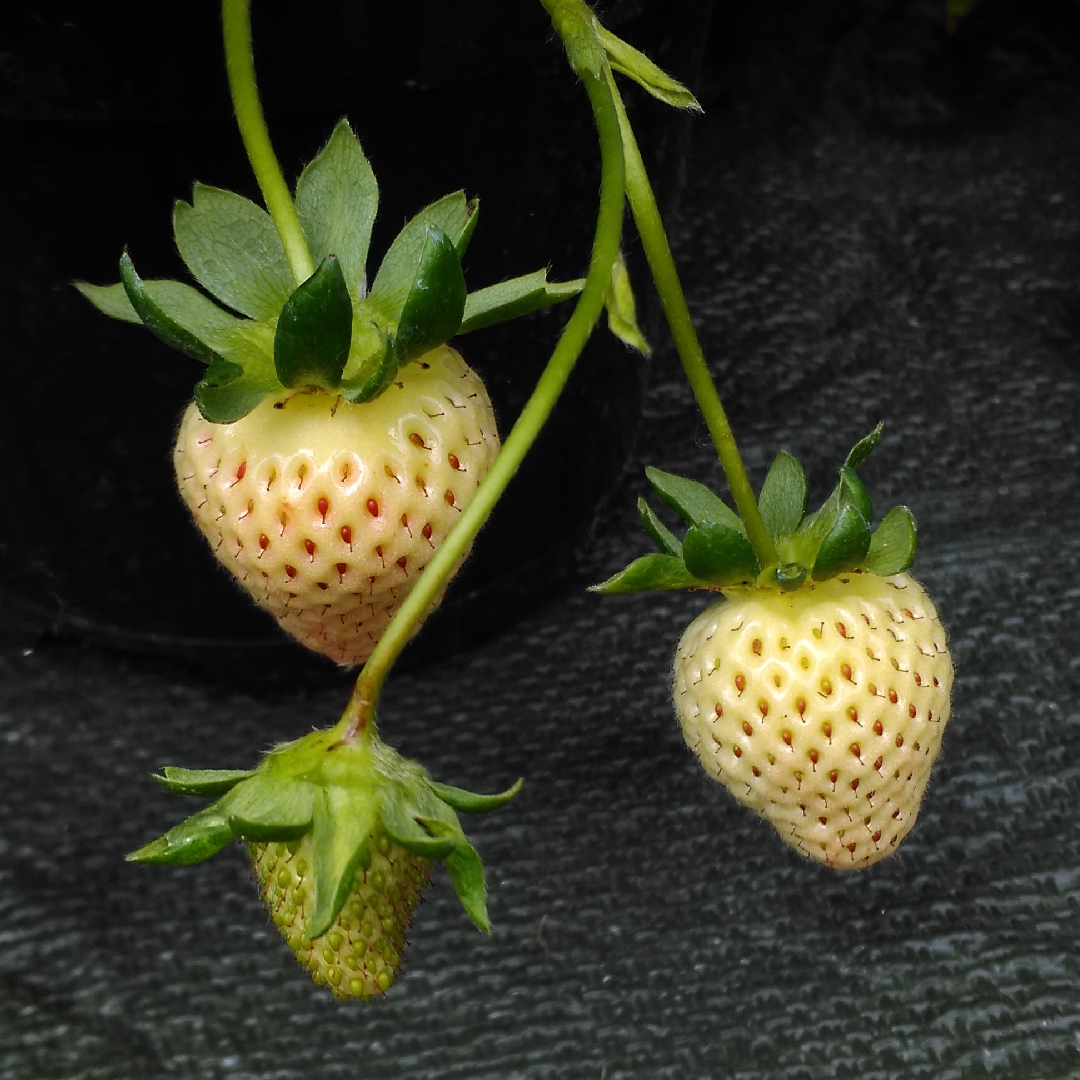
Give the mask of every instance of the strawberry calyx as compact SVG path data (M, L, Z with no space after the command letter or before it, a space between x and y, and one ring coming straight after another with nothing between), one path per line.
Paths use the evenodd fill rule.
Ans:
M853 447L841 468L837 485L819 509L807 514L807 483L804 469L795 457L784 451L777 454L759 493L758 503L762 519L775 545L778 561L762 566L740 517L721 498L701 483L649 467L645 475L660 498L686 521L688 528L681 541L666 527L644 498L638 500L639 517L660 552L640 557L610 579L591 588L595 592L610 594L686 588L715 590L748 585L790 591L849 572L870 572L884 577L902 573L911 566L916 556L917 532L914 516L905 505L896 506L872 529L873 510L870 496L857 471L881 439L882 423Z
M584 282L548 282L545 269L469 293L460 265L478 218L479 203L458 191L435 201L409 221L391 244L369 288L365 265L378 204L378 185L350 124L339 121L324 149L303 169L294 193L297 214L317 269L305 281L295 282L271 216L249 199L222 189L196 183L191 202L177 201L173 219L176 246L191 275L218 303L194 287L174 280L142 280L126 250L120 261L120 283L108 286L74 283L83 295L109 317L144 325L170 346L208 366L195 388L195 399L206 420L228 424L249 413L265 396L285 389L324 390L353 402L367 402L385 391L401 367L455 336L535 311L578 294Z
M313 899L302 931L310 942L321 937L335 923L352 889L358 867L365 866L380 835L423 860L444 860L460 903L479 929L490 934L483 863L462 829L456 812L489 812L505 806L520 790L521 780L503 793L482 795L433 781L422 767L384 744L370 725L359 739L344 742L335 729L318 731L271 750L254 770L190 770L168 766L156 779L173 793L214 798L214 802L131 854L127 861L151 864L192 865L211 857L234 839L256 844L304 840L311 850Z

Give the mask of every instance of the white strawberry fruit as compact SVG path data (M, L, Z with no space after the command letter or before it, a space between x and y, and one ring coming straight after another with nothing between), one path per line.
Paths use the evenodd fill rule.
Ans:
M674 662L674 704L686 741L710 776L773 824L782 838L802 854L838 869L865 868L895 850L914 824L949 714L953 671L944 629L929 597L907 571L915 557L915 522L906 507L895 507L872 532L870 499L856 472L880 438L880 426L849 453L836 489L819 511L806 516L806 480L800 464L788 454L779 454L760 494L761 515L772 536L780 561L762 568L737 516L707 488L686 479L649 469L654 488L691 526L680 543L641 500L638 511L662 553L641 558L595 590L612 593L661 588L707 588L722 591L726 598L703 611L684 632Z
M146 326L167 343L208 366L180 426L174 459L181 493L218 558L289 634L345 665L364 662L394 611L489 469L500 447L492 407L481 380L446 343L452 337L573 297L583 282L550 283L543 270L468 294L460 262L477 221L478 204L458 192L432 203L402 228L368 289L365 267L378 198L376 180L348 123L341 120L324 150L304 169L296 187L295 207L316 271L297 285L270 215L247 199L227 191L196 184L192 204L179 202L173 215L177 248L195 279L232 312L183 282L141 280L126 252L121 260L121 283L106 288L78 283L79 290L107 315Z
M176 475L182 496L215 553L259 603L298 641L344 665L364 662L398 606L491 467L499 447L494 415L484 385L453 349L442 345L405 367L384 394L364 403L345 402L324 392L271 394L240 420L230 424L212 424L191 404L182 420L174 452Z

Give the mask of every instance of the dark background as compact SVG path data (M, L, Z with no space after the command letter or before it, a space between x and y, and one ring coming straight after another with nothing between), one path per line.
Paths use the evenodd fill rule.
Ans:
M491 791L526 776L518 802L470 830L489 867L494 938L473 931L440 872L417 919L403 977L384 1003L345 1008L311 986L269 927L237 851L186 871L128 867L120 858L189 809L148 779L161 765L246 766L265 747L335 718L349 679L280 642L197 544L170 487L168 442L194 375L148 336L97 317L65 283L75 276L107 282L124 241L150 274L180 272L168 232L168 205L197 178L254 194L229 117L213 6L37 5L0 16L4 359L3 647L0 660L0 1078L553 1078L1032 1078L1080 1077L1080 432L1080 13L1075 3L983 1L950 33L939 2L700 3L610 4L618 30L699 87L707 114L688 125L628 89L664 198L693 311L755 482L780 446L799 455L820 498L849 444L884 417L887 435L863 472L880 508L904 500L920 519L919 575L948 625L958 674L952 719L918 825L895 859L847 876L806 864L699 772L672 720L667 685L674 642L704 601L691 595L596 599L579 589L646 549L632 509L646 462L719 483L719 469L668 346L645 365L599 334L584 357L549 437L485 534L437 635L386 688L383 735L444 780ZM485 198L466 273L474 286L550 262L558 275L581 272L597 180L587 112L536 5L256 5L256 38L272 128L289 173L312 154L342 111L354 120L383 184L382 239L415 207L461 185ZM498 400L504 431L562 322L559 313L464 343ZM639 263L632 262L650 336L662 340Z

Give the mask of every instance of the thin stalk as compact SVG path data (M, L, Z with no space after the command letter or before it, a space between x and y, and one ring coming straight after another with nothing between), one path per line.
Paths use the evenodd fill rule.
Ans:
M222 12L226 66L230 91L242 140L266 205L280 238L295 282L299 285L314 273L314 265L291 195L271 143L257 88L253 58L249 0L222 0Z
M775 545L763 521L729 422L710 373L688 308L650 182L634 135L610 69L607 78L619 119L625 158L627 196L666 319L685 373L708 428L748 537L763 567L779 561Z
M583 72L582 76L593 110L600 141L602 161L599 208L587 280L573 312L537 384L490 471L393 618L361 672L340 724L343 741L352 741L373 726L378 695L391 668L427 610L482 527L544 425L602 311L611 276L611 268L619 252L624 204L624 159L614 101L602 73Z

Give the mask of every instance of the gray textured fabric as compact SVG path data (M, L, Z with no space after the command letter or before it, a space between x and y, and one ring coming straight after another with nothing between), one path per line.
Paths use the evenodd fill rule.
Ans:
M442 871L417 915L403 977L382 1003L345 1007L311 985L268 924L238 849L190 870L130 867L121 858L192 806L155 788L148 774L163 765L246 767L263 747L334 719L348 691L340 675L274 699L245 696L165 667L59 647L0 660L0 1078L279 1080L320 1077L643 1080L895 1078L1049 1080L1080 1076L1080 506L1078 495L1077 243L1080 239L1080 109L1077 96L1016 109L1000 128L933 142L827 124L783 137L703 120L677 245L708 352L715 362L756 481L779 446L800 455L820 496L847 447L883 416L890 426L865 475L880 508L903 498L920 518L922 546L917 568L950 630L958 676L952 718L918 825L895 858L853 875L808 865L703 775L681 742L668 702L669 662L680 631L704 602L690 595L601 599L576 593L559 599L475 652L393 679L382 707L383 736L445 781L495 791L522 774L528 783L515 805L470 827L489 869L494 938L481 937L459 909ZM642 458L717 482L712 456L666 348L655 358ZM631 512L638 472L616 513L598 532L583 571L604 576L647 546Z

